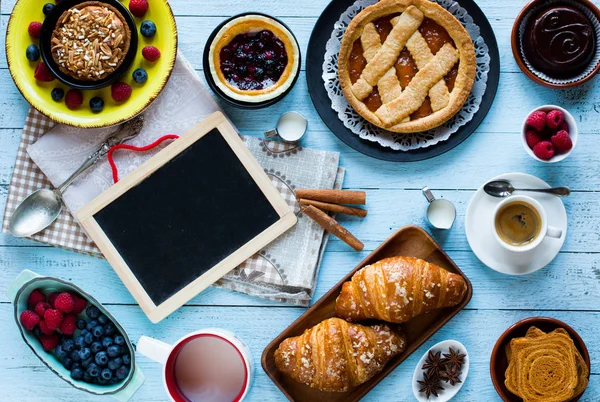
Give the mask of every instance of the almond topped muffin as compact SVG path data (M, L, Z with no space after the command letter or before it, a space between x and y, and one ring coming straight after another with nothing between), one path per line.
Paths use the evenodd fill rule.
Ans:
M53 58L62 72L74 78L85 81L97 81L105 78L115 71L123 61L130 47L131 33L128 25L120 12L110 5L96 1L87 1L79 4L67 10L61 15L53 32L51 41Z

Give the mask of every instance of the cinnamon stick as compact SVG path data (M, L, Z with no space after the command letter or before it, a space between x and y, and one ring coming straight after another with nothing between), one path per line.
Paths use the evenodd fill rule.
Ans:
M324 212L314 206L310 205L302 207L302 212L312 219L331 234L337 237L357 251L361 251L365 245L361 242L345 228Z
M330 203L337 204L353 204L364 205L366 202L366 193L362 191L338 190L307 189L306 189L296 190L296 197L299 199L306 199Z
M322 210L362 217L365 217L369 211L359 208L346 206L342 205L334 204L311 200L305 199L299 199L300 205L312 205Z

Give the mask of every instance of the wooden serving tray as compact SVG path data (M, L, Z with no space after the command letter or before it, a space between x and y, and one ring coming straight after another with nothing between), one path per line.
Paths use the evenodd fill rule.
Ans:
M383 243L353 269L339 282L268 345L262 355L262 366L265 372L289 400L298 402L305 401L351 402L359 400L454 316L468 304L472 296L472 285L464 274L425 230L416 226L407 226L400 229ZM342 393L317 391L280 373L275 364L274 352L284 339L302 334L304 330L313 326L324 320L335 316L335 301L341 290L343 283L349 280L356 271L363 267L392 256L403 256L418 257L463 277L467 285L467 291L464 300L457 306L436 310L417 317L402 325L407 335L407 349L390 361L380 373L358 387Z

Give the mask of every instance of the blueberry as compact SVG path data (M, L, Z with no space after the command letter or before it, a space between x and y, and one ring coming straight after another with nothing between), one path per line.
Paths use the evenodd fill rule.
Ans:
M256 78L261 79L264 75L264 69L260 67L256 67L255 72L254 74Z
M46 3L43 7L43 9L42 10L44 15L47 16L54 8L54 4L48 3Z
M104 327L101 326L101 325L97 325L99 326L94 327L92 331L93 336L97 338L100 338L104 333Z
M93 113L101 113L104 107L104 101L99 97L93 97L92 99L91 97L89 104L90 108Z
M89 333L89 330L87 329L82 329L79 334L80 335L83 337L85 337L85 335Z
M108 347L106 353L107 353L109 357L116 357L120 355L121 353L121 347L118 345L112 345Z
M105 335L109 336L113 334L115 330L115 327L113 323L111 322L109 322L104 326L105 330Z
M126 366L122 366L118 369L117 369L115 374L118 379L122 379L121 380L126 378L129 372L129 368Z
M145 37L153 37L156 33L156 26L153 21L148 20L144 20L146 21L143 21L140 27L140 33Z
M39 339L42 333L41 332L41 328L40 330L39 326L35 326L37 327L34 327L33 332L35 336L35 337Z
M64 95L64 91L63 90L59 88L55 88L52 92L52 96L55 101L60 101ZM80 330L83 330L86 326L86 321L83 319L78 319L76 323L76 327ZM54 95L55 91L57 91L57 95L60 94L60 98L55 99Z
M132 73L132 77L135 82L139 84L142 84L146 82L148 78L148 75L146 71L142 68L138 68Z
M73 379L78 380L82 379L83 377L83 370L80 368L75 368L71 370L70 374Z
M89 321L88 320L86 327L87 331L91 331L98 325L98 321L94 319ZM82 335L84 335L83 333Z
M112 371L108 368L104 368L101 373L101 377L106 380L108 381L109 380L112 378Z
M91 357L86 358L86 359L81 361L81 365L83 368L87 368L90 364L94 362L94 358L90 356Z
M107 348L113 344L113 339L107 336L108 337L103 338L102 342L102 346L105 348Z
M97 319L100 324L104 325L109 321L106 315L102 314L101 313Z
M102 343L99 341L94 341L90 346L91 352L95 354L96 353L97 353L103 349Z
M112 370L116 370L117 369L121 366L123 365L124 361L125 360L120 357L117 357L108 361L108 368Z
M29 61L33 62L38 60L40 57L40 52L38 46L34 44L30 44L26 49L26 57Z
M67 353L63 348L64 342L63 344L59 344L55 349L54 351L55 355L59 360L63 360L66 356L67 358Z
M79 355L79 351L77 350L73 350L69 355L73 362L78 362L80 359Z
M63 341L62 345L62 349L67 353L72 351L75 347L75 342L71 339L67 339Z
M91 356L91 352L90 348L86 347L79 351L79 356L80 360L84 360L90 357Z
M122 356L123 365L124 364L129 366L131 362L131 359L129 354L127 353Z
M114 343L118 345L123 345L125 344L125 340L123 336L119 335L116 335L114 338Z
M100 314L100 313L99 309L95 306L94 305L90 305L86 308L86 312L87 316L93 319L98 318Z
M95 361L98 365L103 366L107 365L108 361L108 359L107 352L103 351L99 352L95 355Z
M93 344L94 339L92 334L88 332L84 337L84 341L86 345L91 345L92 342Z
M73 362L72 367L71 369L82 368L81 363L79 362Z
M85 382L92 383L94 379L87 373L87 370L83 375L83 379Z
M62 363L64 367L68 370L71 369L73 362L73 360L69 357L67 357L63 359Z
M100 385L104 385L109 384L109 381L104 379L100 374L95 380L96 383ZM112 377L112 372L111 375Z
M99 376L100 372L100 368L94 363L91 363L87 368L86 372L92 377L94 378Z

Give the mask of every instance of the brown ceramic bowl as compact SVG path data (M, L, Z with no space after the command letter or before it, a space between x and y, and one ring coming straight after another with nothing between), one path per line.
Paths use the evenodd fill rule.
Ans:
M529 78L533 81L541 85L551 88L561 89L580 85L586 82L595 76L600 70L600 63L598 63L592 71L587 75L579 80L567 83L553 83L542 79L535 75L527 66L523 60L519 47L519 37L518 33L521 23L525 17L531 10L543 4L548 0L532 0L521 10L514 23L511 35L511 44L513 55L519 67L525 74ZM589 0L576 0L580 3L591 10L594 15L600 20L600 10ZM600 38L597 38L597 51L600 51Z
M505 379L505 374L508 364L505 352L506 345L514 338L523 337L531 326L535 326L546 333L552 331L557 328L561 328L565 329L573 340L575 345L582 356L589 369L590 367L590 359L587 347L580 336L572 327L561 321L553 318L545 317L531 317L517 322L507 329L498 339L493 349L490 361L490 371L492 382L499 396L506 402L522 402L522 399L511 393L506 387L504 383ZM585 391L585 390L570 400L570 402L578 401Z

